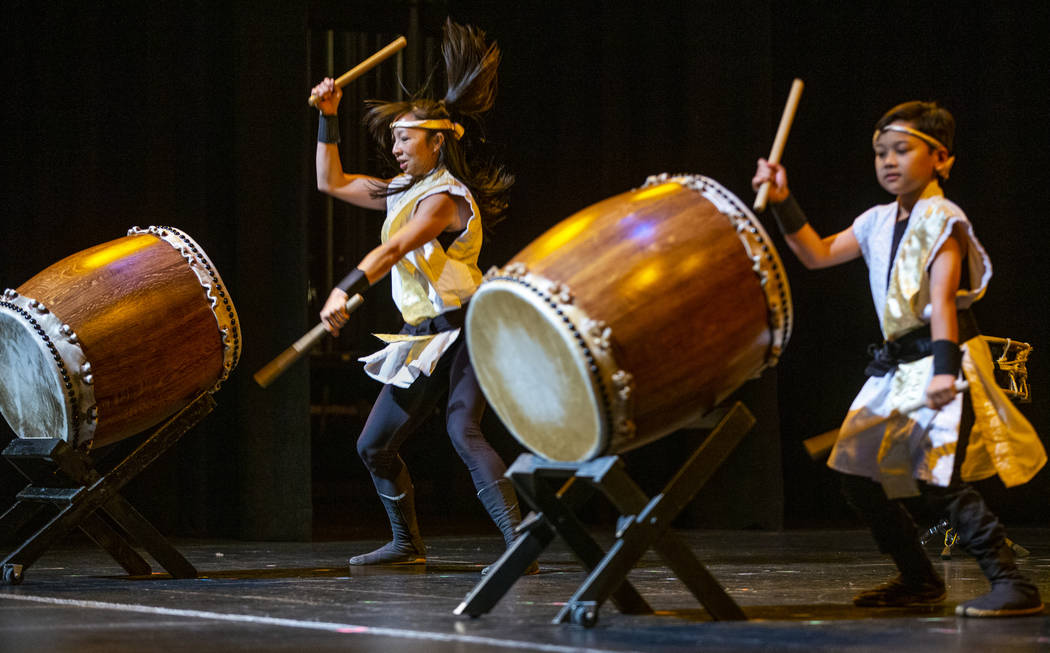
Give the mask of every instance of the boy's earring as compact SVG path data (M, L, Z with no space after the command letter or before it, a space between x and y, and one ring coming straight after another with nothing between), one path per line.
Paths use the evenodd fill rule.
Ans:
M943 180L947 180L949 177L951 168L952 168L955 162L955 155L948 157L945 161L939 164L935 168L936 172Z

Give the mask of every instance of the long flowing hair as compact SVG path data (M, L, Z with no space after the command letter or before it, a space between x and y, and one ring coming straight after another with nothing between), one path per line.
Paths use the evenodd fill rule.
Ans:
M395 102L369 100L365 122L380 146L382 154L394 169L397 165L391 153L391 124L400 116L408 114L418 119L448 119L463 125L465 133L458 141L453 130L430 130L444 132L444 141L439 154L438 166L444 166L470 190L481 212L483 224L490 226L503 217L507 208L507 196L515 178L482 151L486 143L483 136L481 116L492 108L495 102L500 51L496 43L486 43L484 32L471 26L461 26L447 19L443 31L442 52L445 65L447 89L442 99L435 101L427 91L431 80L408 100ZM415 176L410 184L374 190L373 197L383 197L403 191L423 179Z

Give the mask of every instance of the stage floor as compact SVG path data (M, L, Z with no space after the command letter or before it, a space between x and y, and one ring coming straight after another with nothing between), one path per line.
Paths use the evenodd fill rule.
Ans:
M649 553L628 577L657 613L650 616L622 616L611 602L603 605L595 628L550 622L586 576L558 539L540 558L541 574L519 579L492 612L475 619L453 616L453 611L478 581L482 565L497 558L503 543L495 536L429 538L429 563L424 567L346 568L346 555L368 550L380 542L254 543L223 541L175 541L175 545L200 572L198 580L173 580L162 574L130 579L108 556L89 543L52 549L27 571L21 586L0 585L0 651L194 651L340 650L397 652L566 651L878 651L882 653L969 651L989 652L1050 651L1050 616L1007 619L956 619L954 605L985 592L987 585L974 560L959 551L948 562L939 559L940 543L930 543L929 552L948 583L948 600L941 606L918 609L861 609L851 606L851 596L894 575L890 561L877 553L866 531L791 531L780 533L741 531L696 531L680 533L749 618L747 622L714 622L655 555ZM1050 530L1016 529L1010 535L1032 553L1019 563L1038 584L1045 598L1050 596Z

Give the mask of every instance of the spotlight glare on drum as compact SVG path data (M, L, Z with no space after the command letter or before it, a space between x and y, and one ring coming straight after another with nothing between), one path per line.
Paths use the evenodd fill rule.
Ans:
M654 261L642 267L629 276L629 283L633 290L637 292L642 292L655 283L662 277L663 273L662 265L658 261Z
M572 219L568 219L557 225L541 237L535 244L537 251L537 256L542 257L556 251L574 240L599 216L597 212L583 212L578 214Z
M649 200L680 190L681 185L673 182L666 183L657 185L647 189L641 190L633 194L631 201L636 202Z
M106 266L152 244L155 239L150 236L139 237L119 240L84 258L80 264L83 269L91 270Z
M630 228L629 233L631 240L638 241L645 241L646 244L653 239L657 232L656 226L649 222L645 221L642 221Z

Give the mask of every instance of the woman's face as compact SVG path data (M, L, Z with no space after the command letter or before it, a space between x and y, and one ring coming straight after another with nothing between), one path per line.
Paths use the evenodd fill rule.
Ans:
M402 172L412 176L419 176L428 173L437 165L440 149L443 142L443 134L434 134L424 129L408 127L396 127L393 131L393 143L392 152ZM402 117L411 120L416 118L409 113Z

